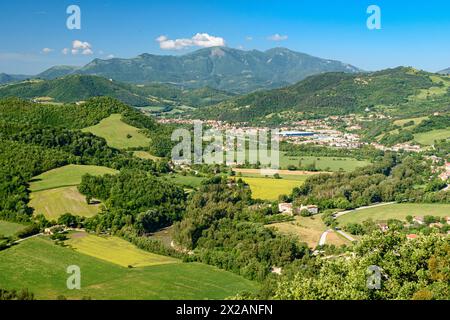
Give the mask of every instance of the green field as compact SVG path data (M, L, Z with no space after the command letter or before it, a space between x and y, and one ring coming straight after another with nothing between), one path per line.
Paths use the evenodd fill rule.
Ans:
M118 237L102 237L81 232L79 232L71 235L70 239L66 243L79 252L125 267L131 266L135 267L139 267L181 262L177 259L147 252L139 249L130 243Z
M413 216L422 216L429 215L445 217L446 216L450 216L450 204L393 204L391 205L381 206L352 212L344 215L338 218L338 222L342 225L345 225L349 223L361 223L366 220L371 219L374 221L386 221L389 219L405 220L406 216L410 215Z
M332 171L334 172L343 170L347 172L352 171L358 167L362 167L366 166L370 164L370 162L363 160L358 160L351 158L334 157L306 156L288 156L283 151L280 155L280 163L281 169L287 169L288 165L293 165L298 167L300 161L302 166L306 166L315 162L317 169L323 171Z
M67 247L58 246L46 239L40 237L25 241L11 248L0 252L0 288L15 289L28 288L39 299L56 299L60 294L70 299L80 299L84 297L95 299L166 299L170 300L193 299L223 299L243 291L255 291L257 287L255 283L233 274L207 265L196 263L175 263L130 269L77 252ZM67 267L73 265L79 266L81 271L81 290L68 290L65 283L70 275L66 273Z
M34 208L34 214L43 214L48 219L52 220L56 219L63 214L68 213L80 216L91 217L100 212L103 205L101 203L91 204L87 204L85 196L78 192L76 185L71 187L66 187L44 190L42 191L32 192L30 198L30 207Z
M249 177L241 177L249 185L252 192L252 196L254 199L273 200L278 200L278 197L283 194L290 194L294 188L302 185L307 176L305 174L303 181L299 179L295 180L282 179Z
M145 151L134 151L133 154L134 156L139 158L148 160L152 160L156 161L162 159L162 158L152 155L149 153Z
M417 95L410 97L410 100L414 101L417 100L425 100L429 98L432 98L436 96L440 96L445 95L448 91L449 86L450 88L450 81L448 77L441 76L435 75L430 76L430 78L433 82L437 84L439 83L443 84L443 86L439 86L431 87L428 89L421 89Z
M424 117L408 118L396 120L393 122L395 125L402 126L407 123L413 121L415 125L407 127L410 128L411 128L416 126L429 117L425 116Z
M98 166L78 165L68 165L52 170L48 171L40 175L33 178L30 186L30 190L34 192L39 191L62 187L73 186L77 185L81 183L81 179L83 175L88 174L98 176L106 174L114 174L118 172L116 170L105 167Z
M6 236L7 237L12 236L18 232L19 231L25 228L25 226L21 224L4 221L0 220L0 235Z
M320 238L324 231L328 229L326 225L323 223L321 214L310 217L306 217L296 216L294 221L283 222L267 225L267 227L274 227L279 232L283 234L296 237L299 241L304 242L312 249L316 248L319 243ZM337 233L329 233L326 239L326 244L338 246L351 243Z
M435 141L435 140L450 139L450 128L446 128L448 129L441 129L433 130L428 132L418 133L414 135L414 140L421 144L426 145L433 145Z
M123 122L120 114L114 114L104 119L100 123L94 126L83 129L82 131L89 132L106 140L109 146L119 149L124 149L136 147L145 147L149 145L150 140L138 129Z
M184 176L180 174L173 174L169 175L166 175L166 180L171 181L176 184L190 188L196 188L200 186L202 182L207 179L204 177L200 177L189 175Z

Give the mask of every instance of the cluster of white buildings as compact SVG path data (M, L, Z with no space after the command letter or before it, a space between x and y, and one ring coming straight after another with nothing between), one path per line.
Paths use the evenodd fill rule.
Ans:
M313 215L318 214L319 210L318 206L314 205L309 205L303 206L305 205L301 205L298 207L294 207L292 203L279 203L278 207L280 213L284 213L286 214L293 215L300 214L301 211L306 210Z

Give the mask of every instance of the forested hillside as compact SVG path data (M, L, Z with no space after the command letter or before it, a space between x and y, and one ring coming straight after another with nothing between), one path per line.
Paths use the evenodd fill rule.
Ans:
M124 120L144 130L152 137L151 142L157 145L165 145L170 151L170 143L163 143L159 139L171 139L165 136L164 129L152 119L129 107L116 100L109 98L94 98L81 105L74 104L61 106L37 104L13 98L0 101L0 173L1 177L0 196L0 217L10 220L21 221L28 221L32 212L28 206L29 196L28 185L32 177L49 170L68 164L80 164L99 165L121 170L125 168L157 173L168 171L167 164L135 158L125 152L108 147L105 140L88 133L83 133L79 129L98 123L102 119L113 113L121 113Z
M432 112L448 110L450 105L450 92L444 82L449 80L445 78L432 78L432 74L410 68L401 67L377 72L362 74L330 73L312 76L292 86L274 90L257 92L231 99L194 113L194 117L199 117L235 121L264 121L266 117L288 111L304 113L309 117L316 116L341 115L352 113L364 113L368 111L379 111L395 115L418 114L433 110ZM420 95L423 91L435 87L444 89L440 93L423 97Z
M25 99L33 99L44 102L73 103L87 100L94 97L107 96L117 99L126 104L137 107L152 106L172 107L179 105L186 105L194 107L211 105L232 97L229 93L209 88L185 89L174 85L162 84L135 85L118 82L97 76L81 75L71 75L51 80L43 80L37 79L0 86L0 98L9 97L19 97Z

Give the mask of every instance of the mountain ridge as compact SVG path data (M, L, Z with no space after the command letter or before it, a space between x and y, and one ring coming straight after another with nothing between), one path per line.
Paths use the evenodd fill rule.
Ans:
M226 47L211 47L197 50L180 56L170 55L159 55L144 53L134 58L127 59L115 58L104 60L96 58L84 66L80 67L54 66L36 76L48 80L67 75L76 74L94 75L127 83L144 84L157 82L172 83L192 88L206 87L238 93L246 93L262 89L278 88L294 83L314 74L339 71L351 73L361 72L362 70L349 64L334 60L321 58L279 47L264 51L254 50L247 51Z
M123 83L107 79L97 76L73 74L51 80L34 79L30 81L26 81L8 84L0 87L0 98L11 97L19 97L23 99L27 99L65 103L72 103L86 100L94 97L107 96L117 99L127 104L138 107L151 106L158 106L167 107L185 104L191 106L203 106L219 102L233 95L225 92L209 88L201 88L186 90L173 85L163 84L152 84L139 86L132 84Z
M298 116L320 116L339 115L353 113L364 113L375 110L392 113L423 113L427 110L438 111L447 111L450 106L450 90L440 90L433 95L434 89L450 87L450 80L443 76L436 80L437 74L420 71L410 67L399 67L370 73L349 74L345 73L330 73L313 75L293 85L278 89L259 91L235 97L205 108L192 112L191 117L203 119L215 119L236 122L254 122L266 123L280 120L286 112L294 113Z

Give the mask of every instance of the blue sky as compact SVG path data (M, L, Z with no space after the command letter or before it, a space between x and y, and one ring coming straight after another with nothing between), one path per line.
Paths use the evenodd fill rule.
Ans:
M209 45L191 39L197 33L209 35L212 44L222 40L228 47L264 50L279 46L325 58L340 60L367 70L375 70L402 65L408 65L434 72L450 66L450 0L430 0L424 1L408 0L297 0L293 1L251 0L202 1L198 0L135 1L131 0L69 0L16 0L0 2L0 72L30 74L35 74L55 65L83 65L95 58L105 59L111 57L130 58L145 52L159 54L183 54L200 48L197 44ZM382 30L369 30L366 26L367 15L366 10L371 3L381 7ZM66 8L73 4L81 7L81 30L70 30L66 28L67 13ZM76 55L72 54L74 40L78 40ZM155 40L162 35L166 36L161 43ZM180 45L176 51L173 44L176 39ZM168 50L164 50L159 46L165 43ZM61 52L65 47L67 55Z

